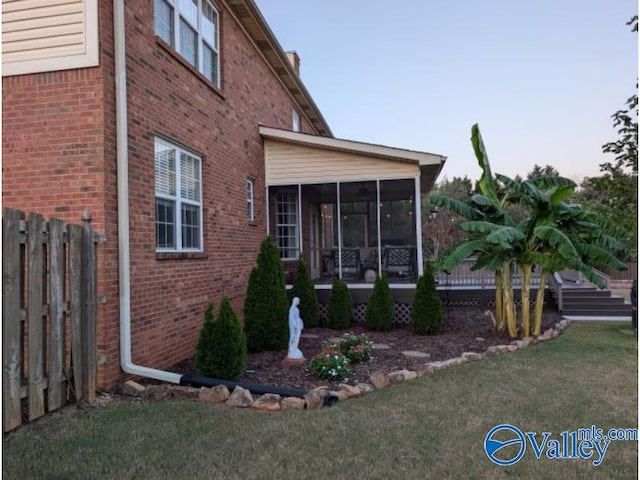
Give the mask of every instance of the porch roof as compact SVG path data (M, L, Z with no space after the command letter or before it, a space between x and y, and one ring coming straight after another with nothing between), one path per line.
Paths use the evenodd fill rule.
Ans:
M315 184L324 183L398 179L420 177L422 193L429 193L447 158L442 155L334 138L325 137L260 126L259 131L264 140L265 148L265 165L267 185Z

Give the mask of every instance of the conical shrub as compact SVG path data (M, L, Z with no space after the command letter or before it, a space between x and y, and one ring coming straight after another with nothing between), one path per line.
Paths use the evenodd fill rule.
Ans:
M300 315L304 322L305 328L311 328L319 326L320 320L318 301L314 283L301 256L298 262L290 298L297 297L301 300L299 305Z
M442 324L442 303L436 288L431 262L427 262L424 275L419 278L416 287L411 309L411 321L414 332L421 335L438 332Z
M232 308L228 298L224 297L221 303L218 318L214 318L213 304L209 304L205 314L205 319L196 348L195 362L198 373L210 377L228 380L234 379L244 371L247 359L247 352L245 336L237 317Z
M335 329L344 329L350 326L353 316L353 307L352 298L346 283L340 279L337 278L333 280L331 293L330 295L328 313L328 327Z
M278 250L270 236L263 240L257 260L257 265L251 272L247 289L244 308L244 319L247 338L247 344L250 351L277 350L287 349L289 335L288 326L288 303L284 280L284 273Z
M365 315L367 328L379 331L386 331L392 328L394 316L394 301L389 287L388 280L386 275L380 275L375 282L373 292L367 303Z

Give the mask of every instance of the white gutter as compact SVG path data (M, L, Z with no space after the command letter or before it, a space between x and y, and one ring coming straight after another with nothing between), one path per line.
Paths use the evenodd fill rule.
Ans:
M124 372L145 377L180 384L181 375L174 373L136 365L132 363L130 292L129 248L129 202L128 167L127 110L125 39L124 0L114 0L114 32L116 95L117 182L118 230L119 278L120 355L121 367Z

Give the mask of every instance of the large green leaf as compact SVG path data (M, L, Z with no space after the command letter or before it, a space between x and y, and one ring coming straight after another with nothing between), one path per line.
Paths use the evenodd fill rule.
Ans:
M437 269L443 271L450 271L466 259L487 248L487 242L484 240L480 240L476 239L462 242L455 245L443 252L437 260L436 265Z
M518 242L525 238L525 234L516 228L507 226L497 228L489 234L488 234L486 238L487 242L498 244L511 249L515 247L514 243Z
M485 146L477 123L472 126L472 131L471 142L479 165L483 172L478 184L481 192L486 196L497 206L499 203L497 195L496 188Z
M485 195L479 194L475 194L471 196L471 202L481 207L495 207L490 198Z
M571 187L575 189L577 186L575 182L565 177L555 176L542 176L538 177L535 177L529 180L533 184L540 189L544 190L548 190L555 187L563 188L566 187Z
M534 229L534 235L540 239L546 241L553 249L557 251L560 256L567 260L571 260L579 258L576 250L572 242L569 237L555 227L545 226L539 226Z
M569 186L557 186L549 191L553 193L549 193L550 203L554 205L559 204L570 198L575 192L575 187Z
M443 208L469 219L474 220L480 219L484 217L484 214L480 211L470 206L466 203L460 200L449 197L434 195L428 196L428 204L438 207Z
M578 253L588 260L589 264L594 264L616 268L618 270L628 270L627 266L608 251L591 243L581 243L575 242L574 245Z
M536 251L530 253L530 258L533 264L537 265L549 272L556 272L561 270L565 268L565 265L562 260L555 257L551 253L534 252Z
M487 234L492 232L500 228L500 226L490 222L486 221L468 221L459 224L459 228L463 230L468 232L475 233Z

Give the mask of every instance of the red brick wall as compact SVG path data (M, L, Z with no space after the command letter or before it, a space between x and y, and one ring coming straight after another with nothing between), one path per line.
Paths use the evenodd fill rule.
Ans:
M217 90L166 45L154 36L152 2L138 2L134 5L127 3L127 26L130 183L132 320L134 362L147 366L163 368L192 355L206 304L210 300L218 306L223 295L230 297L235 310L241 316L247 280L265 232L264 163L263 143L257 131L260 124L282 128L291 128L292 101L257 51L229 13L219 5L221 24L221 90ZM204 238L204 253L188 259L163 258L155 253L154 138L157 134L202 155ZM255 179L255 222L250 224L246 218L246 179L249 175ZM311 132L310 126L303 121L303 131Z
M142 365L162 369L192 355L207 301L219 305L222 295L229 296L237 313L241 314L248 275L266 231L264 204L264 155L258 124L290 129L293 101L224 6L218 5L221 22L221 88L218 92L153 34L153 2L126 2L126 20L129 156L132 329L133 361ZM96 229L107 234L107 242L99 246L99 293L106 296L106 303L99 306L98 345L98 386L108 388L124 378L119 366L119 319L116 163L112 1L100 0L100 67L3 78L3 205L77 222L83 209L91 209ZM154 138L158 134L203 156L204 253L189 259L165 259L155 253ZM249 224L246 218L245 181L248 175L255 179L255 222ZM302 118L302 131L313 132L312 127Z

